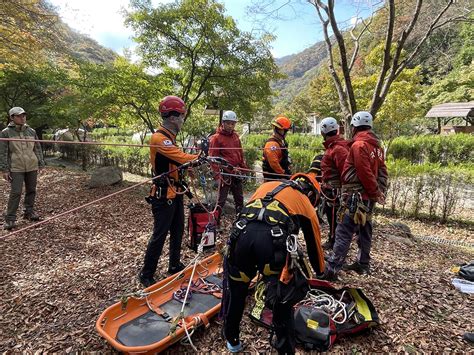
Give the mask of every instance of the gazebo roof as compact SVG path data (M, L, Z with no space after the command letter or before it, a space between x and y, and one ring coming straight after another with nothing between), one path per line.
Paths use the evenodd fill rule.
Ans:
M474 116L474 101L469 102L459 103L446 103L434 106L429 110L425 117L463 117L465 118Z

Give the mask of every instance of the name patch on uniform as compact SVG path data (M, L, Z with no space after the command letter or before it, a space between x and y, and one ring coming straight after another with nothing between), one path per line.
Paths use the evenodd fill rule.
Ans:
M172 141L170 140L164 140L163 143L166 147L167 146L173 145Z

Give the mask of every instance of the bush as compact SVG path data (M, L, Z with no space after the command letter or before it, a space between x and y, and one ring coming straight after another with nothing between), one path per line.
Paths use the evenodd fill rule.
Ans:
M442 222L446 222L454 213L462 210L465 190L467 186L474 184L474 164L461 164L457 165L451 164L443 167L440 163L431 163L414 165L405 159L400 160L388 160L387 165L390 177L390 185L387 194L390 211L409 216L418 217L423 213L432 218L436 217L440 218Z
M474 163L474 135L468 134L456 134L447 136L435 135L431 135L407 137L398 137L394 139L389 148L388 154L397 160L401 159L405 159L415 164L424 163L440 163L443 167L449 164L468 163Z

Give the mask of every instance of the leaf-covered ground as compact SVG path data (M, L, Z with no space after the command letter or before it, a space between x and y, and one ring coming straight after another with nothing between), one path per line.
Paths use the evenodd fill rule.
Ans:
M136 279L152 227L151 212L143 198L147 192L147 187L140 187L41 226L0 241L0 351L56 352L87 351L114 351L95 331L95 321L102 311L124 294L140 289ZM474 297L462 294L452 287L451 280L455 275L449 270L454 265L474 259L473 250L418 241L414 242L390 237L399 234L390 223L395 220L380 216L375 217L377 224L374 233L372 275L363 277L349 273L343 274L339 286L348 285L362 288L378 310L382 324L368 334L339 340L331 350L335 352L405 352L450 351L474 352L474 346L462 340L463 332L474 331ZM127 181L120 186L91 190L86 187L87 174L49 167L40 177L37 204L38 212L45 217L50 217L130 185ZM415 236L426 235L474 243L474 231L465 227L425 224L413 221L402 221L411 227ZM270 348L266 330L256 327L245 315L242 324L242 338L250 352L269 352ZM225 351L218 322L214 320L208 331L198 330L192 338L199 351L218 353ZM3 180L0 184L0 205L5 206L8 196L8 186ZM186 345L175 344L168 352L192 352ZM158 270L167 270L167 255L163 255ZM184 246L185 262L195 254ZM19 219L21 227L30 223ZM356 254L352 248L351 259ZM3 229L0 236L7 235Z

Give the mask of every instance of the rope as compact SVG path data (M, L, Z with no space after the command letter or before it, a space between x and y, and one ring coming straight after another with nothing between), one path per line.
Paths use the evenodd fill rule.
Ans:
M154 177L138 183L131 186L112 193L72 209L33 224L22 228L6 235L0 237L0 240L3 240L7 238L18 234L22 232L39 226L61 217L97 203L110 198L119 194L135 188L145 184L156 179L160 179L162 177L181 169L186 169L198 160L193 160L167 172L165 172L159 175Z
M112 143L108 142L88 141L83 142L81 141L71 141L49 140L29 139L26 141L32 142L58 144L81 145L88 145L111 146L134 147L142 148L159 147L166 148L170 148L169 146L159 145L140 144L126 143ZM251 149L264 150L264 147L254 147L250 148L246 147L225 147L213 148L209 147L208 150L232 150L243 149L241 150ZM275 147L274 150L310 150L314 147ZM17 138L0 138L0 141L16 141L25 142L25 139ZM193 150L198 151L202 149L195 147L184 147L181 149L188 150Z
M466 241L450 240L444 239L439 237L429 236L414 236L415 239L425 241L432 242L437 244L441 244L455 246L464 247L472 249L474 249L474 243L464 242Z
M337 299L331 295L321 290L317 289L312 289L307 292L305 297L302 301L298 303L296 307L301 306L306 306L311 308L320 309L329 315L335 323L342 324L346 322L349 317L346 310L346 304L342 300L346 292L345 290L342 292L341 297Z

